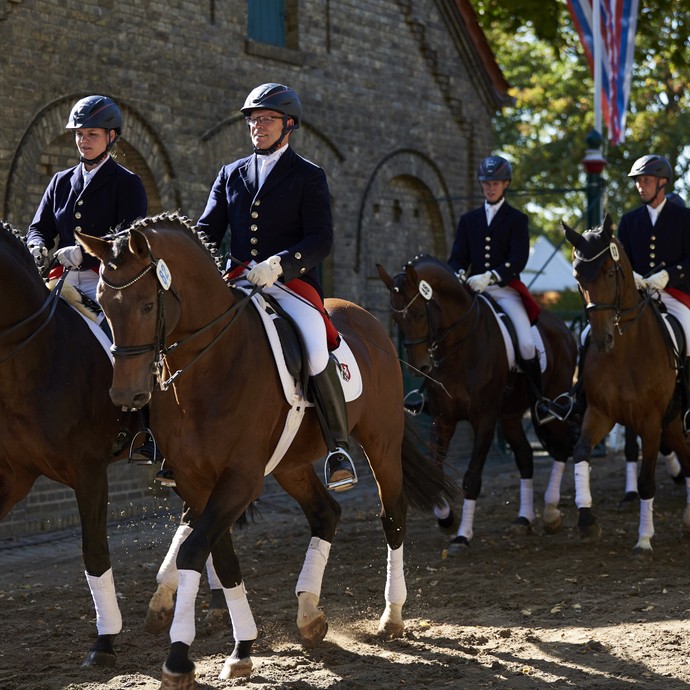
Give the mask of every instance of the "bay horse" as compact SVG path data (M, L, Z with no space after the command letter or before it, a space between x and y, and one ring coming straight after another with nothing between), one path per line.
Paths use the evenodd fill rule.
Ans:
M97 639L83 661L83 666L111 666L115 664L114 639L123 626L115 590L107 537L108 491L107 466L121 457L118 450L127 446L121 434L129 428L130 416L113 405L108 393L112 377L112 367L108 354L91 332L85 319L54 292L48 290L19 232L3 220L0 232L0 415L0 519L4 518L17 503L26 497L38 477L42 475L73 489L80 517L83 561L96 612Z
M115 357L111 397L116 405L136 409L151 402L151 422L176 478L178 494L201 516L177 553L178 587L168 653L162 672L165 688L192 688L194 683L194 664L188 653L195 636L194 609L200 574L211 548L221 546L233 555L226 563L215 563L232 621L235 645L222 670L221 678L248 676L252 671L251 649L257 634L229 528L260 494L270 458L281 437L289 410L263 324L247 293L225 283L216 254L188 220L178 214L162 214L136 222L117 238L101 239L78 234L78 241L102 262L98 298L113 331ZM325 308L354 354L363 379L362 393L347 405L351 433L364 450L379 489L382 525L387 545L387 576L384 608L377 634L387 638L403 635L402 609L406 596L402 557L408 503L431 512L433 505L454 492L452 484L416 444L403 410L402 374L394 346L377 320L360 306L338 299L327 299ZM325 616L318 606L324 571L341 512L340 504L328 493L311 465L327 452L313 407L308 406L294 440L272 473L277 482L303 508L312 536L297 584L297 624L304 646L319 645L328 630Z
M586 352L581 377L586 403L580 436L574 448L576 500L581 533L591 540L599 538L601 529L591 509L592 501L589 478L591 452L617 422L624 425L627 433L640 435L642 455L638 484L640 511L638 538L633 550L636 555L650 556L652 552L653 520L653 501L655 493L655 470L660 447L676 453L686 484L690 490L690 447L682 429L680 402L675 395L677 376L677 359L667 338L652 290L642 294L636 288L631 265L620 242L614 237L612 219L607 215L602 225L588 230L581 235L563 223L565 237L573 247L574 274L586 304L586 310L591 328L591 343ZM690 535L690 504L683 515L683 531Z
M499 421L504 436L512 451L520 474L520 504L518 516L511 527L513 534L528 534L535 519L533 492L533 450L523 427L523 417L530 404L527 386L523 376L512 371L500 326L487 299L459 281L448 264L432 256L422 254L406 264L401 272L391 277L381 265L377 266L380 278L389 290L392 315L402 332L409 364L427 378L425 390L429 415L432 419L431 440L439 465L444 463L449 445L459 421L468 420L473 432L472 452L463 480L464 498L461 521L453 510L446 516L449 506L437 506L437 516L442 531L454 534L447 553L456 556L466 551L473 536L473 514L481 491L483 470ZM566 325L553 314L542 309L538 321L547 363L543 377L545 393L554 399L571 389L577 357L576 341ZM558 509L561 480L566 462L572 451L573 434L567 423L555 420L534 429L555 462L545 497L544 526L547 532L557 532L561 525L561 515Z

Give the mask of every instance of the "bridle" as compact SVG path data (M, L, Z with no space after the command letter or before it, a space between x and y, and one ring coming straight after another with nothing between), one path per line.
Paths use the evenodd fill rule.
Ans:
M584 257L578 249L574 249L574 254L578 261L585 263L591 263L609 252L614 263L616 285L614 301L610 303L600 303L588 302L585 306L586 315L599 311L613 311L612 324L622 337L624 330L620 323L632 314L634 317L628 320L628 327L642 316L645 309L649 304L652 298L648 292L634 307L621 308L621 292L622 270L620 263L620 254L616 242L610 242L606 247L592 257Z
M413 304L420 297L425 300L424 306L427 325L427 334L421 337L412 339L402 339L403 346L407 348L422 344L428 343L427 351L432 365L436 370L457 349L462 345L472 332L479 317L478 300L478 295L474 293L470 306L462 317L443 329L439 328L436 315L442 313L442 308L434 298L431 286L424 280L419 280L417 292L407 304L400 309L395 308L392 301L393 293L402 294L400 288L396 286L391 292L391 300L390 307L393 313L397 314L404 320ZM443 356L439 357L440 348L447 337L466 322L473 314L475 319L472 325L464 336L445 352ZM405 276L401 272L400 276Z
M177 292L172 287L169 269L162 259L156 259L150 254L150 263L133 278L127 282L119 285L111 283L104 278L102 264L100 272L100 281L107 288L118 291L129 288L154 269L157 282L157 307L155 337L153 342L141 345L121 346L113 344L110 348L114 358L131 358L154 352L152 368L154 376L161 391L166 391L175 380L204 354L215 345L231 325L235 323L236 318L247 305L258 288L248 293L211 321L182 339L166 346L168 331L166 324L166 299L170 294L181 307L182 301ZM176 349L209 330L228 316L233 316L203 349L202 348L186 366L177 370L167 379L163 379L163 363L167 362L166 357Z
M11 326L0 334L0 340L6 338L38 318L48 309L48 312L45 318L29 336L20 342L0 359L0 364L10 359L42 332L51 320L59 302L63 285L69 271L67 268L63 273L55 287L51 290L43 303L39 309L19 322Z

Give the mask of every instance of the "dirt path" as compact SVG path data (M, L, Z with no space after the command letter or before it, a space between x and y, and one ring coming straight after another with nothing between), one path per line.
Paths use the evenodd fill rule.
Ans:
M672 484L660 466L653 562L640 562L631 556L637 530L637 514L616 511L623 486L623 461L596 459L592 475L595 509L604 530L601 543L583 546L577 537L571 466L567 469L562 506L567 526L559 536L543 535L539 522L533 535L517 540L506 537L505 530L517 512L517 474L508 461L494 461L487 471L470 555L465 559L441 559L447 541L429 517L411 513L406 550L408 595L405 638L388 643L374 636L382 609L385 577L385 545L377 517L378 507L373 481L367 474L357 489L341 496L345 514L332 551L321 603L331 625L321 648L307 653L299 643L294 622L296 611L294 587L308 539L307 525L299 510L268 481L259 521L235 537L260 634L254 653L255 672L249 681L221 681L216 678L231 647L230 634L197 637L192 650L199 688L245 688L249 690L328 688L448 688L524 690L578 688L677 690L690 687L690 623L690 542L681 538L681 520L686 491ZM171 517L121 525L112 529L111 548L125 626L117 641L118 665L112 670L79 669L95 631L93 609L82 571L78 539L70 533L44 542L0 549L0 686L1 690L115 689L156 690L168 643L167 634L149 635L141 629L157 570L175 526L178 505L171 500ZM535 487L540 503L549 473L548 461L538 459Z

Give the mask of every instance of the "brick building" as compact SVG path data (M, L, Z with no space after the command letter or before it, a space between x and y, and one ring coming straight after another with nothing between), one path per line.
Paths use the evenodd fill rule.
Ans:
M7 48L0 76L3 122L0 135L0 217L25 230L53 173L76 163L74 143L64 128L72 103L87 94L100 93L112 97L123 110L124 126L117 160L143 177L148 195L150 213L178 209L193 219L198 218L220 165L250 152L249 138L239 108L253 86L270 81L288 83L302 98L304 113L302 126L290 140L296 150L326 169L333 201L335 251L323 268L326 291L362 304L391 328L385 289L376 276L375 263L381 262L392 272L421 250L446 258L459 215L480 201L474 175L478 161L491 151L491 117L507 100L507 86L478 25L469 0L236 0L196 2L189 0L81 0L0 0L0 37Z

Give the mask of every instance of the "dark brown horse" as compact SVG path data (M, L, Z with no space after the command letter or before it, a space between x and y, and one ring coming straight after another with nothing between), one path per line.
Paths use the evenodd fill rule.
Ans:
M676 397L677 359L669 344L651 291L641 295L636 288L630 263L621 245L613 235L611 218L607 216L603 225L580 235L564 224L565 237L574 246L573 261L575 275L584 298L591 329L591 343L586 352L582 376L586 405L580 437L574 449L576 496L581 532L592 539L599 538L600 528L592 512L589 482L589 461L592 449L603 439L616 422L623 424L629 432L641 436L642 458L638 484L640 500L640 522L635 554L651 555L651 539L654 533L652 508L655 491L655 470L660 446L676 453L687 483L690 473L690 449L683 433L680 415L681 407ZM690 505L684 512L683 529L690 534Z
M37 478L42 475L74 489L82 527L82 549L87 578L97 612L97 640L85 658L84 665L114 665L113 642L122 625L115 592L106 532L108 493L107 466L116 459L115 448L125 445L119 437L130 417L112 404L108 394L112 378L112 367L107 353L99 343L82 316L46 287L23 240L15 229L3 222L0 237L0 520L27 495Z
M137 409L151 401L152 424L176 477L178 492L202 517L180 547L177 558L179 585L170 636L172 645L163 670L165 687L192 687L195 670L188 651L194 637L194 606L200 574L212 546L233 549L229 527L261 493L268 462L282 434L289 410L261 319L246 293L227 286L209 249L184 218L167 214L136 223L115 241L79 236L84 246L102 261L99 299L113 330L115 363L111 396L115 404ZM379 323L362 308L342 300L325 301L334 323L353 351L363 379L363 393L347 405L352 433L365 451L380 491L382 525L389 550L384 612L378 625L381 636L400 636L403 631L402 607L406 597L402 558L408 500L428 512L451 488L440 471L412 442L403 411L402 377L395 348ZM313 408L309 406L291 446L272 474L285 491L297 501L307 517L312 537L296 589L298 600L297 623L305 646L319 644L328 627L318 605L323 574L342 509L315 474L312 463L327 454ZM215 563L233 622L235 647L221 674L225 678L250 674L252 666L250 653L257 631L245 593L239 563L234 555L230 564Z
M405 265L403 271L392 277L379 265L379 276L389 290L393 316L403 334L409 363L427 378L428 411L433 421L431 439L439 464L445 460L450 442L459 421L468 420L474 433L471 457L463 480L464 498L462 518L459 524L453 512L447 516L436 509L441 528L456 534L449 547L449 555L461 554L472 538L474 508L481 491L483 469L499 420L504 437L513 451L521 479L520 510L511 530L518 534L528 532L535 517L533 498L533 452L523 427L523 417L530 404L525 378L511 369L501 329L486 299L460 282L446 263L429 256L420 256ZM543 378L545 393L554 399L571 388L577 353L575 339L563 322L547 311L542 311L538 321L547 363ZM557 506L560 495L560 483L566 461L572 450L572 435L566 423L555 420L536 428L543 443L555 461L546 497L544 523L548 531L557 531L561 518Z

